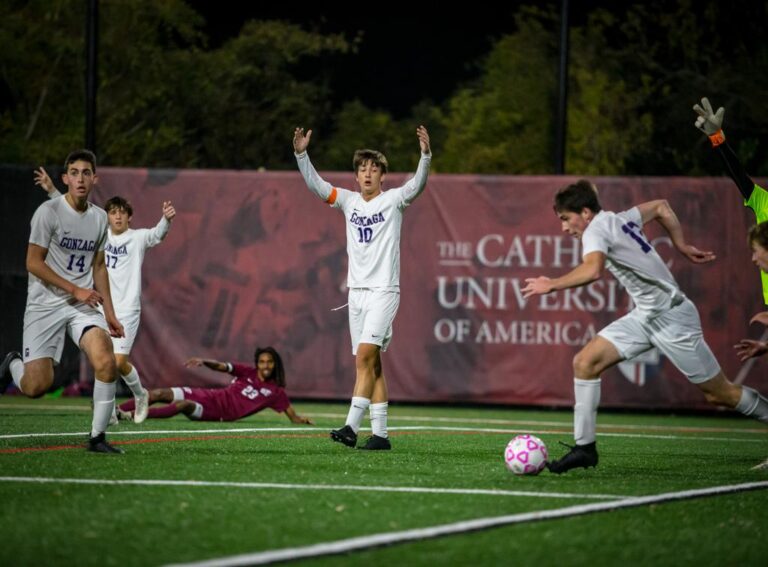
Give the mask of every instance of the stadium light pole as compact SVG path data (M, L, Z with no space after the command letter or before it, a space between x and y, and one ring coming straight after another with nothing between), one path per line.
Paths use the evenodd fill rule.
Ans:
M558 98L556 132L555 169L556 174L565 174L567 119L568 74L569 30L569 0L561 0L561 15L558 82Z
M98 33L98 0L87 0L86 35L86 61L85 126L85 147L96 154L96 103L98 86L97 59Z

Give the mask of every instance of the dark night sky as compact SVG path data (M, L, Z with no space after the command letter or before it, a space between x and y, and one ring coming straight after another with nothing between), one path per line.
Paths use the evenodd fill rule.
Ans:
M442 103L459 84L477 76L477 63L489 51L494 39L514 30L514 14L523 2L514 0L496 9L444 11L440 8L417 7L406 9L379 4L385 12L376 15L372 4L361 4L359 8L331 5L299 8L292 4L250 3L236 7L206 0L187 0L188 4L204 16L207 22L206 30L214 46L228 37L236 36L244 21L251 19L277 19L299 24L305 29L331 33L344 33L349 39L363 33L358 55L339 56L326 63L332 70L335 101L357 98L370 107L387 109L400 119L416 102L426 99Z

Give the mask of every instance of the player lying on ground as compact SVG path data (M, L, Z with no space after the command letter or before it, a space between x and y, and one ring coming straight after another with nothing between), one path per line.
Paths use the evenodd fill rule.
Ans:
M311 419L297 415L285 391L285 370L279 353L273 347L257 348L254 357L256 367L241 364L198 358L190 358L186 363L187 368L204 366L220 372L226 372L234 376L232 382L226 388L199 388L181 387L154 389L149 392L149 405L164 401L168 405L158 408L150 408L148 418L168 418L181 413L193 420L208 421L235 421L249 416L266 408L270 408L279 413L285 413L287 418L293 423L312 424ZM133 399L120 405L117 415L122 419L131 419L136 404Z

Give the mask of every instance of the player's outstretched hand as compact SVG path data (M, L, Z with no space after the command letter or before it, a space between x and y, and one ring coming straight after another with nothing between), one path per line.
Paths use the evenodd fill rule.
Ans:
M681 253L685 255L691 262L699 264L706 263L713 261L717 258L713 251L703 251L695 247L696 246L686 244L679 249Z
M737 355L742 362L754 357L758 357L768 352L768 342L764 342L750 339L743 339L733 347L736 349Z
M423 154L427 154L431 153L430 140L428 132L426 128L421 124L417 129L416 133L419 141L421 151Z
M750 319L750 324L755 323L760 323L768 327L768 311L764 311L757 314Z
M48 193L50 193L56 190L55 186L44 168L42 166L34 171L34 180L35 184L43 189Z
M170 201L164 201L163 203L162 210L164 218L170 222L176 215L175 209Z
M551 279L545 276L541 276L536 278L528 278L525 280L527 285L522 289L524 299L535 295L541 295L549 293L552 291L552 286Z
M294 132L293 145L295 153L300 154L304 152L307 148L312 134L312 130L308 130L305 135L303 128L297 127Z
M694 125L708 136L710 136L718 132L722 127L725 109L721 107L715 112L708 98L705 97L701 99L701 105L696 104L692 107L698 116Z

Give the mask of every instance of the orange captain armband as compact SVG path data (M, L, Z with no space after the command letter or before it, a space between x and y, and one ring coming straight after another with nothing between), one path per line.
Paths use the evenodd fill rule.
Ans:
M326 200L326 203L333 205L337 199L338 193L337 189L333 186L330 194Z
M720 145L725 142L725 136L722 129L719 129L717 132L709 136L711 142L713 147L716 147Z

